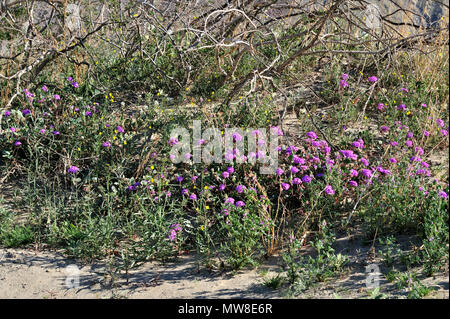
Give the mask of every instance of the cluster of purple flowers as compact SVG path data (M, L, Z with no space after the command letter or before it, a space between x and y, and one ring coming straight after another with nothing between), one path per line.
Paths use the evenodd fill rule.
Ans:
M178 224L174 224L170 225L170 228L168 237L170 241L175 241L178 234L179 233L183 230L182 229L181 225L177 223Z
M346 88L350 85L347 82L348 77L349 79L349 75L344 73L343 73L341 77L343 78L339 81L339 83L340 87L342 88Z
M71 85L75 88L78 88L79 86L79 85L73 78L69 76L67 79L70 83L71 81Z

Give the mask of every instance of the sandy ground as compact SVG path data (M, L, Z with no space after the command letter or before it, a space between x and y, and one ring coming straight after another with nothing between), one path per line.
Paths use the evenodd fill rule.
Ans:
M66 258L61 252L56 252L10 249L0 249L0 298L72 299L77 298L101 299L106 298L124 298L137 299L142 298L161 299L194 298L225 299L255 298L264 299L286 298L286 289L273 290L265 286L263 282L274 275L281 269L282 263L280 257L272 257L256 269L240 271L234 274L230 272L223 273L213 272L201 268L199 273L194 256L181 256L177 262L164 264L157 262L149 262L131 271L127 280L125 274L117 275L113 284L106 263L100 262L84 265L75 260ZM318 284L299 295L295 298L368 298L366 266L374 263L380 266L380 272L387 273L380 260L371 256L369 247L363 247L357 241L344 237L337 241L336 251L349 256L349 263L347 269L340 277ZM420 278L422 283L434 289L426 298L449 298L449 277L448 268L433 277ZM399 290L394 283L389 283L382 274L380 278L380 292L388 298L407 298L407 292ZM77 282L68 280L73 276L78 274L79 284L74 287Z
M102 298L153 298L160 299L193 298L273 298L279 297L278 293L261 284L262 278L257 270L239 272L234 275L230 273L224 274L217 274L206 271L198 271L194 257L181 257L178 262L163 264L156 262L149 262L135 270L130 271L127 284L125 275L118 276L114 284L107 273L108 265L101 263L83 265L74 260L68 259L58 252L38 252L23 250L2 249L0 255L0 298ZM77 274L76 268L66 268L70 265L76 265L79 271L79 287L73 287L76 282L68 280L68 276Z

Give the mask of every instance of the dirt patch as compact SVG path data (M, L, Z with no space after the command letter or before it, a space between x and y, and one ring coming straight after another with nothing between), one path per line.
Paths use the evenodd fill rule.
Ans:
M163 299L194 298L223 299L238 299L242 298L269 299L288 298L286 286L276 290L266 287L264 281L275 276L283 268L280 256L270 258L256 269L222 273L207 270L201 267L199 272L195 256L182 256L174 263L149 262L136 269L130 271L127 279L124 273L117 274L112 278L107 262L100 262L84 265L75 260L67 258L60 252L7 249L0 249L0 298L68 299L139 298ZM383 265L381 258L374 255L371 245L361 246L361 241L349 236L339 238L335 244L336 253L341 253L349 258L347 268L340 276L318 284L296 296L303 299L339 298L352 299L369 297L369 291L366 285L368 265L374 264L380 267L381 274L379 278L380 293L386 298L407 298L407 291L398 289L395 282L388 282L384 275L389 271ZM420 278L422 283L434 290L425 298L449 298L449 276L448 268L433 277ZM398 239L402 246L410 245L411 238L407 237ZM68 280L68 276L77 274L79 279L78 283ZM380 248L375 245L375 252Z
M243 271L235 274L226 273L222 274L205 271L198 272L197 264L192 256L182 256L177 263L162 264L158 262L149 262L135 270L130 271L127 280L125 274L118 275L113 282L109 274L107 264L101 262L84 266L71 259L65 258L60 252L38 252L23 250L1 249L0 254L0 298L129 298L151 298L162 299L197 298L280 298L279 293L267 288L261 284L262 278L258 270ZM79 286L72 288L76 282L67 280L68 276L77 274L69 265L76 265L79 271Z

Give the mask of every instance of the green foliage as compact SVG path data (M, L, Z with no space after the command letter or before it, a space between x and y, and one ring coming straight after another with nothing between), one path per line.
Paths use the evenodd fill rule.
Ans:
M33 242L34 238L34 233L32 229L29 225L17 225L14 221L14 217L12 213L2 209L0 209L0 244L6 247L18 247L25 246Z
M263 283L264 285L265 286L274 290L276 290L278 289L284 284L285 280L285 279L281 273L278 273L278 274L272 277L265 279Z
M264 252L261 240L261 236L269 236L270 221L262 219L258 212L261 208L259 202L253 199L254 194L247 194L246 207L235 207L226 205L222 211L223 216L220 222L224 241L221 245L221 250L227 258L227 262L232 269L239 269L246 266L255 266L259 263L259 259L264 255Z
M317 236L315 240L309 243L315 250L316 255L307 257L299 256L298 252L301 246L298 240L293 240L287 251L283 256L287 271L286 278L292 286L290 293L296 295L307 289L316 283L325 281L330 278L334 277L344 270L344 266L348 263L348 258L340 253L336 254L332 246L336 237L325 220L320 225L319 232L321 234Z

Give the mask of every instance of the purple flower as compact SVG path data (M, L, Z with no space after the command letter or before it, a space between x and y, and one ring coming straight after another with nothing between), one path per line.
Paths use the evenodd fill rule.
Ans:
M55 100L60 100L61 99L59 95L58 94L54 94L53 97Z
M420 105L424 108L427 108L427 104L423 103Z
M46 130L47 129L42 129L39 131L41 134L45 134Z
M364 145L359 142L360 141L356 141L352 143L353 146L357 148L364 148Z
M423 133L424 136L428 137L430 134L428 131L424 130Z
M108 141L107 141L103 143L102 146L107 148L111 147L111 143Z
M413 138L413 133L412 132L408 132L407 134L407 138Z
M377 82L378 78L376 76L372 76L368 78L369 83L370 82L373 83Z
M51 134L55 135L55 136L60 134L60 132L55 130L51 132L53 133Z
M176 180L178 181L176 182L182 182L183 181L183 177L180 175L181 176L177 176Z
M344 156L345 158L349 158L353 160L356 160L357 158L357 154L356 154L351 150L340 150L340 151Z
M193 193L189 196L190 199L195 201L196 199L197 201L197 195Z
M239 142L240 141L242 140L242 136L238 133L237 134L236 132L232 134L232 136L234 140Z
M173 228L171 231L170 229L170 232L169 237L168 237L170 241L174 241L176 238L177 233L176 232Z
M387 126L383 126L385 125L381 126L381 131L383 132L387 132L391 129Z
M394 146L398 146L398 142L394 141L392 141L391 140L390 145L396 147Z
M368 178L370 178L372 175L372 171L368 169L362 169L361 174Z
M29 99L30 99L34 97L34 93L33 95L31 92L30 93L28 89L24 89L25 96Z
M380 102L377 106L377 108L380 112L381 111L386 107L385 104L381 103Z
M225 178L225 179L229 177L229 173L226 171L225 170L222 174L223 178Z
M358 183L356 181L352 180L351 180L348 182L351 186L356 187L358 186Z
M69 173L73 173L74 174L78 173L79 169L77 166L70 166L68 170Z
M284 172L281 168L277 168L276 170L276 174L279 176L283 174Z
M437 119L436 121L438 125L442 128L446 125L445 124L443 120L441 119Z
M9 110L6 110L3 115L5 117L9 117L11 113Z
M284 135L281 129L277 126L271 126L270 129L272 134L277 134L278 136L282 136Z
M231 166L227 168L227 172L230 174L233 174L234 172L234 168Z
M306 183L310 183L312 180L312 178L308 175L306 175L302 177L302 182Z
M423 148L419 147L416 147L415 150L417 154L418 155L420 156L424 154L424 152Z
M291 169L290 169L292 174L295 174L299 172L299 169L297 167L293 166L292 165Z
M237 206L235 207L244 207L245 205L246 204L242 201L237 201L235 205Z
M439 191L439 193L438 193L440 197L444 198L445 199L449 198L448 197L448 193L447 193L444 191Z
M448 130L443 129L442 128L441 133L443 136L447 136L448 134Z
M136 183L128 187L129 190L132 191L136 190L137 188L140 184L141 183L137 182Z
M14 145L16 146L20 146L22 143L19 141L15 141Z
M297 178L297 177L293 179L292 182L294 185L297 185L301 183L301 182L300 178Z
M47 92L49 91L48 87L45 85L43 86L42 87L42 91Z
M299 164L302 165L306 163L305 159L302 158L296 155L293 156L293 161L295 164Z
M315 132L311 131L306 134L309 138L313 139L317 139L317 136Z
M425 169L418 169L416 172L417 175L423 175L430 176L430 171L429 171Z
M413 142L410 140L408 140L405 142L406 146L411 147L413 146Z
M225 154L225 159L228 161L232 161L235 157L236 156L232 154L234 153L228 152ZM253 153L255 156L257 155ZM249 155L250 157L250 154Z
M427 168L429 168L429 164L425 162L421 162L421 166Z
M350 174L350 175L354 177L358 176L358 171L354 169L351 169Z
M244 189L244 186L242 185L237 185L235 189L238 193L242 193Z
M25 116L31 114L31 111L28 109L24 109L26 110L22 110L22 114Z
M197 145L202 145L206 143L207 142L203 139L199 139L201 140L198 140Z
M234 198L230 197L228 197L225 201L226 204L234 204L235 202Z
M69 76L67 79L70 83L71 82L73 81L73 78Z
M406 105L404 104L399 104L401 105L397 106L397 109L400 110L405 110L406 109Z
M74 88L78 88L79 86L79 85L75 80L73 83L72 81L72 85Z
M192 178L192 182L194 182L195 183L198 178L198 176L193 176Z
M281 185L284 190L288 190L290 187L291 186L287 183L281 183Z
M182 228L180 224L174 224L170 225L170 228L177 232L179 232L183 229Z
M12 127L11 126L10 131L14 133L15 131L16 133L16 128Z
M171 137L170 139L169 137L169 142L168 142L170 146L172 146L178 144L178 142L179 142L177 138Z
M361 163L362 161L363 165L367 166L365 167L369 166L369 163L367 159L363 158L361 158Z
M85 116L89 117L92 116L92 112L90 111L86 111L85 114Z
M343 88L345 88L349 86L349 84L343 79L339 81L339 85Z
M400 90L405 93L409 93L409 90L406 88L401 88Z
M236 207L244 207L245 205L245 203L244 202L240 200L241 201L237 201L236 203Z
M392 163L397 163L397 159L393 157L392 157L388 160Z
M335 192L331 185L327 185L324 190L326 194L330 195L334 195L335 193Z
M183 189L181 192L182 195L187 195L188 193L188 189Z
M225 184L220 184L219 187L220 192L221 191L225 190L226 186Z
M347 80L349 77L349 75L344 73L343 73L341 77L342 77L343 80Z

